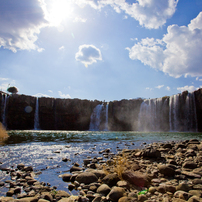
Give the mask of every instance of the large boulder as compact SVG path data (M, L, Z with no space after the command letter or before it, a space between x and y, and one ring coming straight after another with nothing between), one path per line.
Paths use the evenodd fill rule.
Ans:
M125 190L122 188L114 186L110 192L107 197L108 198L112 201L114 201L116 202L120 199L119 198L123 197Z
M111 190L111 188L106 184L102 184L101 186L100 184L100 188L99 186L96 192L105 196L107 196L107 195Z
M130 183L139 187L145 187L147 186L149 182L148 177L147 175L139 172L125 171L122 174L122 178Z
M175 170L169 166L167 165L159 165L158 168L160 173L164 175L169 177L173 177L175 174Z
M95 182L99 181L98 180L97 176L94 174L90 172L84 172L82 173L81 173L77 175L75 180L79 182L80 183L89 184Z

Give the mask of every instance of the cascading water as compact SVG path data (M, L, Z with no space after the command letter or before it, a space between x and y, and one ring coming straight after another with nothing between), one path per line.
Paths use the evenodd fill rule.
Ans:
M169 97L155 99L145 100L142 102L138 119L138 124L139 131L170 131L174 132L181 131L189 131L196 132L198 131L196 111L195 98L194 93L190 93L186 92L188 93L174 95Z
M100 129L101 117L101 113L103 109L104 104L103 106L103 104L100 104L95 107L91 116L90 126L89 130L92 131L99 131Z
M164 113L162 113L163 107L166 107L167 101L167 99L159 98L158 99L154 99L144 100L141 105L140 108L140 112L138 118L138 130L141 131L158 131L165 130L164 122L166 117L164 117Z
M198 130L197 118L196 113L195 97L194 93L188 93L187 97L186 97L185 114L185 121L184 125L185 127L185 131L190 131L197 132Z
M106 115L105 113L106 117L105 127L104 131L108 131L108 107L109 103L106 104L106 110L105 108L106 111Z
M3 111L2 116L2 123L5 128L7 128L6 115L7 103L7 99L8 101L9 96L5 95L5 99L3 95L2 94L2 105L3 103L2 107Z
M39 118L39 111L38 98L36 98L35 114L34 119L34 130L39 130L40 129Z
M180 127L181 129L180 118L179 113L180 115L179 106L180 106L179 99L179 94L176 95L174 95L170 97L169 102L169 119L170 131L179 131Z
M91 116L90 126L89 129L91 131L108 131L108 104L107 102L106 107L104 104L100 104L95 107Z

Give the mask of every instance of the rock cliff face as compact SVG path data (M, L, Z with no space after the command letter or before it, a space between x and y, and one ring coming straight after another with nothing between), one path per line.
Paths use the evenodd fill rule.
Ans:
M43 97L38 99L38 113L40 129L43 130L89 130L89 125L90 127L92 113L96 116L95 108L98 104L103 106L97 109L102 109L101 117L94 117L94 122L97 118L103 126L100 128L106 128L111 131L136 131L140 130L147 131L175 131L177 127L177 131L192 131L192 127L197 127L198 131L202 132L202 89L200 89L191 94L186 91L180 94L169 97L148 100L138 99L115 101L107 103L105 102L74 99L63 99L47 98ZM32 96L22 95L18 94L8 95L4 92L0 92L0 102L1 106L0 115L0 121L5 123L8 130L25 130L34 129L36 106L37 98ZM194 109L196 113L196 119L194 119ZM109 125L106 127L106 123ZM141 123L141 127L140 127L139 123Z

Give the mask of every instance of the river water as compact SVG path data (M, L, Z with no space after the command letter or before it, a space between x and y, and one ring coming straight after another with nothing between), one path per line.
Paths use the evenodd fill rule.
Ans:
M202 140L202 133L175 133L171 132L167 133L159 132L146 133L138 132L116 132L106 131L102 132L88 131L41 131L34 130L32 131L8 131L9 136L10 136L4 144L0 146L0 157L1 167L5 167L9 168L12 167L16 168L16 164L23 163L27 166L33 166L35 172L42 173L35 176L41 182L49 182L53 186L58 187L58 190L64 190L68 192L68 184L62 181L60 177L61 174L68 173L73 164L77 162L81 167L85 158L103 157L99 152L109 148L111 152L115 154L122 149L134 149L142 147L153 142L161 142L180 141L190 139L196 139ZM0 181L4 181L10 179L9 175L4 171L0 171ZM0 187L0 196L5 196L7 189L6 187ZM63 163L62 158L66 158L70 160ZM108 159L102 158L106 160Z

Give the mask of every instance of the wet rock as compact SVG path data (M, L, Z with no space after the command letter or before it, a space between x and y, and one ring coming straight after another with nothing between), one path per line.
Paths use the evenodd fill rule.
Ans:
M113 201L117 202L119 199L119 198L123 197L125 190L123 188L117 187L113 187L109 193L107 197L108 198Z
M56 200L60 200L62 198L66 198L70 197L70 194L69 194L65 191L60 190L58 191L57 192L55 195Z
M33 171L33 167L31 166L26 166L26 168L25 166L23 170L27 172L29 171Z
M109 187L115 186L120 179L119 178L117 174L115 173L111 174L106 175L103 179L102 178L103 183L107 184Z
M69 190L71 191L77 187L73 184L69 184L68 187Z
M98 186L97 193L101 194L105 196L107 196L107 195L111 190L111 188L106 184L102 184L99 188Z
M80 171L84 170L83 169L77 166L73 166L70 168L70 172Z
M75 180L79 182L80 183L89 184L95 182L99 181L98 180L97 176L94 174L90 172L84 172L82 173L77 175Z
M23 163L21 163L17 165L17 167L19 170L23 170L25 166Z
M83 161L85 166L86 166L91 163L92 159L84 159Z
M5 184L5 183L0 181L0 187L4 186Z
M62 176L62 180L66 182L70 182L70 180L72 176L71 174L63 174Z

